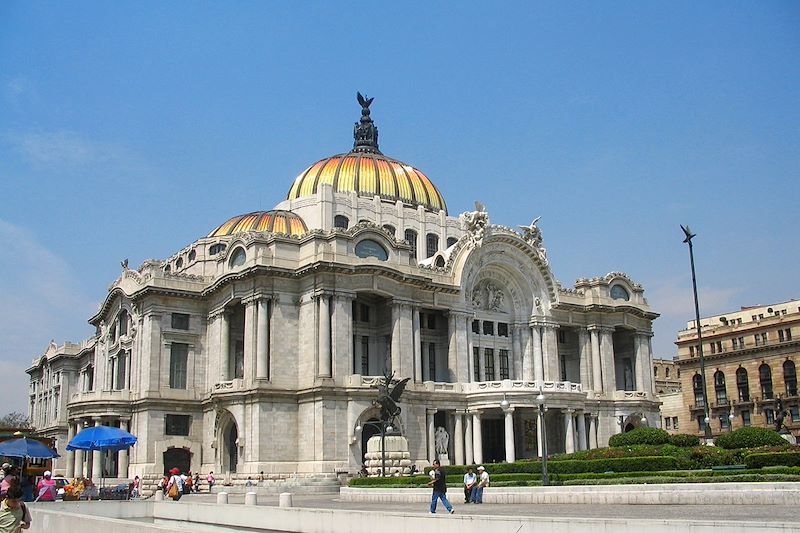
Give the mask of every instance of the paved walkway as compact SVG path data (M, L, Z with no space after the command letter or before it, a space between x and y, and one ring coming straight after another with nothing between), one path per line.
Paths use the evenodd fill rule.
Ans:
M462 496L456 489L448 492L457 514L470 515L487 515L529 517L533 519L537 517L626 518L677 520L706 520L762 523L767 522L800 523L800 514L795 506L763 505L739 505L733 506L705 505L593 505L557 504L534 505L518 504L464 504ZM294 507L329 509L341 509L419 514L428 514L428 504L412 503L390 503L344 502L336 495L293 495ZM216 503L216 494L201 493L185 496L186 501ZM259 496L258 505L278 506L278 495ZM244 504L244 495L230 494L229 503Z

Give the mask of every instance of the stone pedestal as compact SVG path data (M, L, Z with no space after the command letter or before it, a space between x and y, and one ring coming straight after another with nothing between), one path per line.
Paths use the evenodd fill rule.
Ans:
M442 454L438 454L437 457L439 461L441 466L447 466L451 464L449 457L450 456L446 453Z
M385 438L385 445L386 449L385 458L386 471L387 475L394 475L398 472L402 475L410 474L411 466L410 455L408 451L408 444L405 437L396 435L387 435ZM382 464L381 438L379 434L370 438L367 443L367 452L365 456L367 469L370 474L374 476L380 475Z

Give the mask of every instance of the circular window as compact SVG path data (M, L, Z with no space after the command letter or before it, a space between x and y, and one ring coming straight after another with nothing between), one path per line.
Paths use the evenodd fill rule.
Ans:
M244 264L246 259L246 254L243 248L236 248L232 253L229 261L229 265L233 267L240 266Z
M179 258L176 262L176 268L180 268L179 269L183 267L184 262L182 258Z
M193 250L189 252L188 259L190 262L195 260L196 258L196 252L197 251Z
M388 258L388 253L379 243L373 240L366 239L357 243L355 247L355 252L357 256L363 258L370 257L374 257L382 261L386 261Z
M624 287L620 285L613 285L610 291L611 298L617 300L623 300L628 301L630 298L628 291Z

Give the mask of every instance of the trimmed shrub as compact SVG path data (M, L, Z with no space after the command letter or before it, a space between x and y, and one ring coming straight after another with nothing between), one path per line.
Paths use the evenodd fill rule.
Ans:
M348 485L352 487L367 487L372 486L395 487L425 487L430 480L430 476L422 476L419 475L415 476L385 477L372 477L354 478L349 481Z
M654 457L629 457L580 461L576 460L554 461L548 462L548 470L557 474L570 474L588 472L602 473L607 472L652 471L669 470L674 470L678 467L674 457L656 456Z
M779 453L754 453L746 456L744 462L748 469L753 469L771 466L782 466L795 467L800 466L800 452L791 452Z
M679 447L689 447L698 446L700 443L700 439L698 436L689 434L676 434L670 435L669 442L673 445Z
M777 433L771 429L754 427L743 427L732 432L720 435L715 441L715 445L726 449L751 448L762 446L780 446L787 447L791 445L786 441Z
M614 447L628 446L640 444L654 445L667 444L670 442L670 435L664 430L656 428L644 427L640 427L628 432L614 435L609 438L609 446Z

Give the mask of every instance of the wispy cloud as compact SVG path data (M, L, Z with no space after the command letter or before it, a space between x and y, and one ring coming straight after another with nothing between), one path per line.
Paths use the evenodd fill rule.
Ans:
M78 341L92 333L85 320L96 310L96 304L77 287L77 279L66 261L45 247L27 230L0 219L0 270L0 322L3 326L0 330L0 367L24 369L29 366L33 358L42 354L50 339L54 338L59 344L65 340ZM4 393L3 398L8 410L25 410L26 394L20 398L8 396ZM26 376L17 372L8 381L25 381Z
M73 131L63 130L52 132L41 132L7 133L4 138L11 144L27 159L34 165L47 167L70 168L92 166L123 162L128 163L137 159L131 151L121 146L111 143L93 140Z

